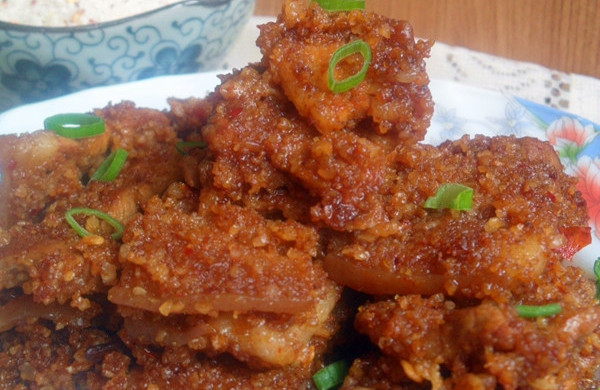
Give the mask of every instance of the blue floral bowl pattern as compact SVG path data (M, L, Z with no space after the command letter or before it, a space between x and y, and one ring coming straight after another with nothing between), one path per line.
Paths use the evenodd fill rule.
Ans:
M254 7L255 0L186 0L142 14L112 22L76 27L33 27L0 22L0 111L19 105L55 97L86 88L138 80L161 75L189 73L216 69L249 18Z

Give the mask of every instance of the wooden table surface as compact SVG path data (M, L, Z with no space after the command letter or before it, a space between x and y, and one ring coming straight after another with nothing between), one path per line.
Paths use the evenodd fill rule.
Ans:
M536 63L557 70L582 74L600 78L600 0L367 0L367 9L395 18L407 20L411 22L417 36L434 40L512 59ZM284 0L257 0L255 15L275 15L279 13Z

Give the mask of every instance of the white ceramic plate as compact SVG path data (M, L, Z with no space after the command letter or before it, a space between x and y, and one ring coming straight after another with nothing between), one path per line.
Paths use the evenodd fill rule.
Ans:
M600 136L600 126L577 116L497 92L470 87L447 81L433 80L430 85L436 107L433 119L425 141L435 144L447 139L455 139L467 134L531 136L550 141L560 155L566 172L579 178L579 188L588 204L593 243L575 255L574 263L585 269L589 276L593 276L592 269L593 263L600 255ZM162 77L107 87L91 89L54 99L13 109L0 115L0 134L19 133L41 129L44 118L60 112L86 112L106 106L109 102L116 103L125 100L134 101L137 106L161 109L168 108L166 99L170 97L184 98L193 97L203 97L219 83L218 74L224 72L214 72Z

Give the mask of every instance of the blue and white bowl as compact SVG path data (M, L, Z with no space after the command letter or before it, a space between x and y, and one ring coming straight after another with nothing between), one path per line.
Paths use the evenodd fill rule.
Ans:
M216 69L248 20L254 8L255 0L184 0L158 9L115 21L74 27L39 27L0 22L0 111L19 105L47 99L88 88L144 79L161 75L190 73Z

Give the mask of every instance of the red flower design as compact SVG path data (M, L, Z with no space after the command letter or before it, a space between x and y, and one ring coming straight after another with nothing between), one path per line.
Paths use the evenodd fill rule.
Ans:
M559 145L564 142L574 143L579 147L581 147L588 143L590 139L594 137L594 130L592 125L584 126L577 120L570 117L561 117L550 124L546 130L549 141L553 145Z
M577 165L576 174L578 178L577 188L581 193L587 204L590 223L594 229L597 237L600 238L600 158L596 156L593 160L590 156L583 156L578 160Z

